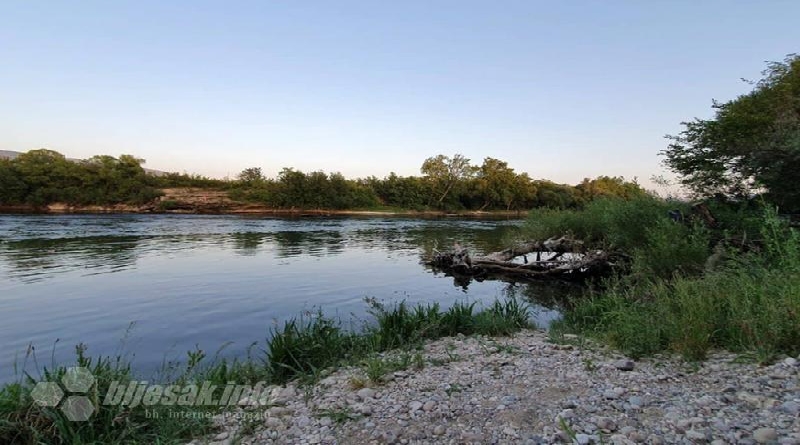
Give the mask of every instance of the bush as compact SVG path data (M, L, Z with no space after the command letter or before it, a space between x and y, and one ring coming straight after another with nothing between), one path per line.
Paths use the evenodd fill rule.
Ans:
M577 301L558 327L598 337L634 357L651 354L665 349L679 353L688 359L699 360L712 348L723 348L733 351L755 351L761 361L768 361L781 353L793 355L800 353L800 235L779 219L774 211L766 210L761 222L762 250L733 256L718 269L697 276L678 271L670 280L666 269L660 270L661 261L643 262L638 266L643 273L649 273L650 280L615 279L591 298ZM690 260L669 258L673 252L663 264L691 264ZM684 252L696 266L702 255ZM666 242L648 245L650 249L660 248L669 250ZM680 249L692 250L693 241L688 241Z
M627 200L619 198L600 198L590 202L579 210L538 209L531 212L524 227L524 233L531 238L540 240L570 234L594 247L614 248L627 251L646 244L649 230L660 221L668 220L668 211L677 205L650 196L644 195Z

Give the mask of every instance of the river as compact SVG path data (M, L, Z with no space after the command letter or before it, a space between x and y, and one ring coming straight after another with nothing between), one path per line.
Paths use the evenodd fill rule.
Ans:
M288 318L319 309L348 323L368 320L365 296L388 302L439 302L444 308L457 301L490 302L497 298L522 297L533 303L534 321L542 327L559 316L554 303L562 289L551 284L527 285L491 281L464 283L427 269L420 260L434 248L445 249L457 241L481 253L498 249L518 231L519 220L364 218L277 218L183 215L0 215L0 382L18 379L23 370L36 375L43 366L72 363L75 345L85 343L89 355L121 355L132 361L135 370L145 378L167 361L184 359L186 351L198 347L212 354L224 345L223 356L241 356L255 341L262 350L270 328Z

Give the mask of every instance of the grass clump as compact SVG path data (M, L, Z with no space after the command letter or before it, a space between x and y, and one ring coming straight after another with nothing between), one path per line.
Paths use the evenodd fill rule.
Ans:
M168 415L168 411L175 413L190 408L179 406L142 406L104 405L100 404L114 382L126 384L134 380L129 364L120 358L107 357L96 359L86 357L84 345L78 345L76 366L88 368L94 377L94 383L86 395L98 409L85 421L76 422L69 419L59 407L41 406L34 401L31 393L37 382L59 382L68 372L67 367L57 367L50 370L45 369L38 378L28 375L22 381L9 384L0 389L0 444L67 444L100 443L116 444L127 443L177 443L200 435L209 434L213 429L209 419L189 416L178 421Z
M666 350L676 352L691 360L702 360L710 349L722 348L736 352L754 352L763 363L782 353L794 355L800 353L800 235L778 216L774 210L764 209L761 215L758 236L754 233L752 216L742 223L722 220L721 224L729 235L731 227L749 230L737 242L746 236L751 240L744 249L724 242L727 238L700 228L690 228L685 238L667 222L657 222L645 231L644 244L633 250L631 274L611 279L599 290L576 302L555 327L559 330L569 330L600 338L633 357L640 357ZM706 258L717 258L718 264L712 268L708 267ZM715 235L719 240L713 250L708 247Z
M532 327L529 306L514 299L498 300L482 310L476 310L476 303L457 302L444 312L438 303L425 304L412 307L403 302L388 306L374 299L368 299L371 313L375 320L360 332L346 331L335 321L320 314L309 319L301 320L294 319L285 323L282 329L274 331L268 346L268 373L271 383L283 383L299 377L318 374L322 369L345 363L354 363L382 352L402 348L408 349L420 345L423 341L460 334L467 335L476 334L494 336L510 335L524 328ZM391 368L390 364L376 362L375 367Z
M344 364L362 364L369 379L377 383L388 373L403 369L424 367L425 363L421 353L412 354L407 351L424 340L459 334L508 335L530 325L528 306L510 299L496 302L482 310L476 310L476 303L458 303L444 312L437 303L411 307L404 302L388 307L375 301L369 301L376 321L359 331L343 328L338 321L318 313L292 319L272 330L263 358L253 357L251 347L245 360L224 360L217 354L210 358L201 350L189 351L186 363L166 366L159 382L163 385L194 385L198 387L205 383L222 386L233 383L237 385L282 384L295 379L316 379L325 370ZM114 384L125 387L132 382L141 382L133 374L130 363L120 358L88 358L84 346L78 346L75 366L88 368L96 380L87 394L96 410L87 421L71 422L58 407L39 406L30 394L38 382L58 382L69 372L67 367L47 368L37 377L26 374L23 380L0 387L0 443L49 444L105 443L113 444L142 443L181 443L213 433L214 427L208 416L195 416L197 407L190 404L108 404L103 402ZM231 405L202 405L201 412L220 413ZM349 413L321 413L342 422L350 417ZM383 353L398 348L406 349L397 353Z
M628 251L646 244L649 230L666 216L669 210L677 208L684 211L686 206L660 200L644 194L627 200L618 198L600 198L586 204L581 210L538 209L531 212L524 227L525 234L532 239L542 240L569 234L593 247L604 248L614 248Z

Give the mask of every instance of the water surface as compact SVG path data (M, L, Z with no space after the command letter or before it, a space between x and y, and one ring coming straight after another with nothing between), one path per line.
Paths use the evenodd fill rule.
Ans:
M180 359L187 350L199 347L211 353L226 343L225 355L241 355L252 342L264 343L270 327L292 316L319 309L347 320L366 320L365 296L387 301L440 302L444 308L459 300L486 302L516 294L536 301L535 321L544 326L559 313L542 305L561 290L550 285L529 286L492 281L464 283L429 270L420 261L435 248L445 249L457 241L481 252L499 249L515 230L519 222L453 219L351 218L311 218L289 219L228 216L168 215L0 215L0 381L9 381L24 363L26 370L71 360L77 343L86 343L90 355L125 353L141 374L153 373L164 360Z

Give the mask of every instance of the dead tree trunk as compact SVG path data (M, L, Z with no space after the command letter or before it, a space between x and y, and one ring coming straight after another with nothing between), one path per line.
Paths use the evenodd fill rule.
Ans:
M438 252L427 262L430 266L448 273L484 278L493 275L522 280L543 278L580 279L607 273L614 267L614 256L604 251L586 251L582 242L568 237L562 237L539 241L525 242L500 251L481 256L471 256L468 250L456 243L451 252ZM529 261L528 255L536 254L536 258ZM518 261L518 257L522 257L522 262Z

